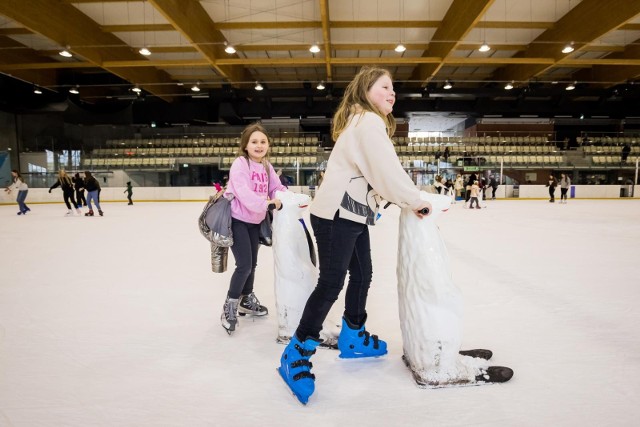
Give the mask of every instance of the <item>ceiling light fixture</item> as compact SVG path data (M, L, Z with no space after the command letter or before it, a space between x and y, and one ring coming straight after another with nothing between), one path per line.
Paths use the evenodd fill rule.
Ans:
M34 87L33 92L33 93L38 95L42 94L42 92L38 87Z
M232 54L236 53L236 50L233 45L229 44L226 41L225 43L225 49L224 49L227 54Z
M134 92L139 94L142 91L141 88L137 85L131 89Z
M508 82L504 87L505 90L510 90L514 88L513 84L514 82L512 81L510 82Z
M570 91L575 89L576 87L577 82L573 82L575 83L568 83L570 84L566 86L565 90Z
M152 54L152 52L145 46L139 50L139 52L141 55L148 56Z
M402 44L401 43L397 45L394 50L399 53L405 52L406 51L406 47Z
M567 54L572 52L575 50L574 47L574 43L572 42L564 46L563 50L562 48L562 53Z
M199 81L191 87L191 91L196 92L200 92L200 90L201 90L199 86L200 82Z
M69 51L70 47L68 46L66 46L66 48L60 51L59 54L60 55L68 58L73 56L71 52Z
M264 89L262 85L257 81L256 80L255 90L258 91L262 91Z
M453 86L453 84L448 80L446 80L444 85L443 86L444 89L447 90L451 89Z
M491 50L491 47L485 42L483 42L483 43L479 48L478 50L481 52L487 52Z
M309 49L310 52L315 54L320 52L320 46L319 48L318 44L313 44Z
M323 85L323 81L322 81L320 82L319 82L317 86L317 90L324 90L325 88L324 83Z
M76 84L76 86L71 88L70 90L69 88L69 93L74 94L74 95L79 94L78 86Z

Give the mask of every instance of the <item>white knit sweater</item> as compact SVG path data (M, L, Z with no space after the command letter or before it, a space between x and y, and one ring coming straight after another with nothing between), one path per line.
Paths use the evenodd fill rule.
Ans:
M331 220L339 209L339 217L360 223L374 225L381 199L395 203L402 208L407 207L417 209L422 203L419 190L402 167L396 154L392 143L386 132L384 121L376 113L365 112L351 117L350 121L337 140L330 156L322 185L317 191L310 210L313 215Z

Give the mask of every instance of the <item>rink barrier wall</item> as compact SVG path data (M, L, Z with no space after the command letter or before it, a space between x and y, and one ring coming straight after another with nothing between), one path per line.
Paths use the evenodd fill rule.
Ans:
M180 201L206 201L216 191L211 187L133 187L133 202ZM629 194L635 194L633 198L640 198L640 185L635 186L633 193L631 185L575 185L569 194L575 194L575 199L628 199ZM548 199L548 187L541 185L521 185L518 189L518 195L514 197L514 186L500 186L496 192L496 199ZM50 194L46 188L31 188L27 197L27 203L62 203L62 193L60 189L54 189ZM125 187L106 187L102 189L100 199L106 202L126 202ZM17 193L8 194L0 190L0 204L14 204ZM295 192L314 195L315 189L311 187L293 186L289 188ZM555 198L560 198L560 188L556 188ZM620 197L621 189L625 191L626 197ZM486 193L489 198L492 190L488 188Z

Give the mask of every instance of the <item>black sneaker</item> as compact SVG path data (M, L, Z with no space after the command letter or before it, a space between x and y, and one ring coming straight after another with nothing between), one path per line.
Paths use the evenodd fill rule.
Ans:
M259 301L253 292L248 295L242 295L238 307L238 312L240 316L248 315L259 316L263 316L268 314L268 310L265 306L261 305Z

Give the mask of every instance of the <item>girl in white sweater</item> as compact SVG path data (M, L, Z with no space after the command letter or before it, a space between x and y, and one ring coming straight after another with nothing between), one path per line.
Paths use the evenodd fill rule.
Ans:
M336 142L329 159L322 186L318 188L311 210L311 222L318 247L319 261L319 275L318 284L306 303L299 326L282 356L279 372L298 399L305 404L314 391L314 380L309 359L320 343L319 336L323 322L342 289L348 271L349 277L345 299L345 309L338 344L341 358L361 358L382 356L387 353L386 343L365 330L367 293L372 279L371 253L368 226L374 224L381 199L392 202L403 208L409 207L420 217L428 214L421 213L423 208L431 209L430 203L420 199L420 191L402 167L390 138L395 132L395 121L391 113L396 99L390 74L386 69L365 66L348 85L333 120L332 135Z
M18 191L16 200L19 206L19 211L16 215L23 215L30 211L30 208L26 205L25 201L28 193L28 185L24 181L20 174L16 169L11 171L12 178L12 182L9 186L4 189L9 195L13 189Z

